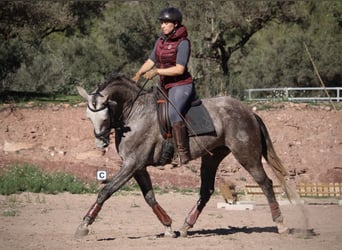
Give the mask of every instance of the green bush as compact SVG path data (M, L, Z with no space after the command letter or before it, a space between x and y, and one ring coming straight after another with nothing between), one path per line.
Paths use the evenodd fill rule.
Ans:
M0 194L5 195L9 195L14 193L23 192L32 192L37 193L41 192L51 194L56 194L62 192L69 192L74 194L87 193L93 193L98 191L95 183L91 184L88 186L83 182L75 177L69 174L61 173L44 173L38 168L34 166L27 164L22 165L16 165L11 167L8 171L1 174L0 177Z

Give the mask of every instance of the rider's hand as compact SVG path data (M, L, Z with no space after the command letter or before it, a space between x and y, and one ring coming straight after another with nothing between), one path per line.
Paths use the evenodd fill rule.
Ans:
M141 74L136 73L138 74L134 74L136 75L132 77L131 80L137 83L139 80L141 76L139 75Z
M144 78L150 80L156 76L158 74L157 69L153 69L151 70L146 72L143 76Z

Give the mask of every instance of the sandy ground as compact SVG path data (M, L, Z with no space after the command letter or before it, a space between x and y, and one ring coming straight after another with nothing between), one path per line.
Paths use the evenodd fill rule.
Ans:
M91 227L90 235L81 239L74 238L74 233L77 226L88 207L95 199L96 195L76 195L66 194L53 195L25 193L18 195L0 196L0 205L1 211L15 211L15 216L1 216L0 233L0 243L1 249L121 249L294 249L342 249L342 207L337 205L329 205L327 201L320 201L322 205L304 205L305 217L299 206L283 205L281 208L292 233L287 235L280 235L276 233L276 228L270 217L269 209L263 201L259 200L254 210L234 211L216 208L217 202L222 202L222 198L218 195L213 197L203 212L194 228L190 229L188 238L163 238L163 227L146 204L140 194L117 195L108 200L97 219ZM197 200L197 194L168 193L157 196L160 203L169 213L173 220L173 230L177 231L181 226L187 213ZM308 231L299 231L305 227Z
M210 201L187 238L172 239L160 237L163 232L163 227L146 204L140 194L115 195L106 202L96 221L92 226L90 235L82 239L74 239L75 231L82 218L96 199L96 195L75 195L67 194L51 195L25 193L17 195L0 196L0 249L192 249L342 249L342 206L332 205L325 199L317 199L318 205L304 205L304 211L297 206L285 205L281 207L287 223L294 233L287 235L278 235L267 205L261 200L254 210L246 211L231 211L216 208L217 202L223 201L219 194ZM109 175L115 175L121 163L112 144L105 155L101 155L95 148L91 124L86 118L84 104L73 107L66 105L57 105L45 108L30 108L18 109L5 104L0 109L0 174L15 163L27 163L34 164L47 171L58 171L67 172L87 181L95 181L96 170L106 170ZM342 182L342 111L323 106L285 103L276 105L268 110L256 110L266 123L276 150L290 172L294 182ZM199 187L199 159L191 162L192 168L148 168L154 185L161 187L176 187L180 189L194 189ZM182 225L186 215L197 201L198 194L184 195L177 193L156 195L160 203L173 219L173 228L176 232ZM221 163L215 183L231 182L241 189L248 183L254 183L246 171L230 156ZM299 229L309 230L309 234L301 234ZM266 172L273 178L266 165ZM333 199L334 205L339 200Z

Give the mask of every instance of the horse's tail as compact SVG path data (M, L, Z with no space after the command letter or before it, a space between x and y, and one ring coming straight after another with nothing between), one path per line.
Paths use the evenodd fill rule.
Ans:
M261 144L262 142L262 153L267 162L275 174L286 194L289 200L292 201L299 199L296 190L289 186L286 182L286 181L285 177L289 175L286 169L282 163L280 159L276 153L274 147L267 129L266 126L261 118L256 114L254 114L255 117L259 124L262 139Z

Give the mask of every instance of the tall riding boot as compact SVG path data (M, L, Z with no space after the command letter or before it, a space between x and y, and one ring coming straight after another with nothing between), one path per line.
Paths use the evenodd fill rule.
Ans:
M179 121L179 122L174 123L172 128L172 132L178 152L180 160L180 164L181 166L187 163L191 160L190 155L189 144L189 140L187 132L187 129L184 122L183 121Z

